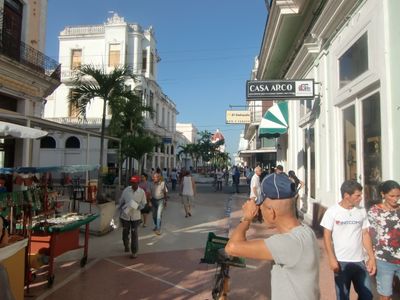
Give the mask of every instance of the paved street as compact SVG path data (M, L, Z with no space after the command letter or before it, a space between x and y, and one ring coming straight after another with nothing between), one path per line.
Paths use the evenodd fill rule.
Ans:
M47 288L47 281L38 271L38 277L32 285L26 299L197 299L211 299L211 288L215 269L213 265L198 264L203 254L208 232L212 231L219 235L227 236L229 229L239 222L241 205L247 194L242 186L243 193L233 195L231 187L225 187L223 192L215 193L210 184L198 184L198 194L194 203L193 217L184 218L184 211L177 194L172 194L163 218L162 235L157 237L152 231L151 221L146 228L140 228L140 249L138 258L131 260L123 250L120 229L100 237L91 236L89 246L89 257L87 265L83 268L79 268L79 261L83 253L81 249L71 251L57 258L57 265L55 271L55 280L52 288ZM269 299L270 291L270 263L247 260L248 269L231 268L231 289L228 299ZM324 253L321 248L321 300L335 299L332 273L328 271ZM254 222L249 232L251 237L261 237L274 233L260 224Z

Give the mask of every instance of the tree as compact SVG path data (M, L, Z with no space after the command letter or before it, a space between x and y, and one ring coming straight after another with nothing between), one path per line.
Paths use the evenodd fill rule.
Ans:
M121 158L120 157L121 166L124 159L129 159L129 172L126 172L126 175L132 173L132 158L138 160L139 164L139 175L142 171L144 162L142 159L146 153L151 154L156 144L159 144L158 139L146 134L144 126L145 112L149 112L152 116L154 112L151 106L144 105L141 96L130 90L125 93L124 97L116 99L110 103L110 107L112 115L108 129L111 134L122 137Z
M100 146L100 156L99 160L100 170L103 170L104 143L106 112L107 104L126 98L127 92L125 85L126 78L134 78L129 68L123 67L118 67L108 73L103 69L90 65L83 65L77 72L73 81L74 88L73 86L69 99L70 103L78 109L80 115L86 118L86 109L97 97L103 101L101 129ZM101 198L102 183L101 176L99 172L99 179L98 194Z
M145 154L149 154L153 152L155 146L160 143L157 138L147 135L138 135L140 136L125 135L122 139L122 146L121 148L123 159L132 157L136 159L139 163L139 167L138 174L142 173L144 161L143 159Z

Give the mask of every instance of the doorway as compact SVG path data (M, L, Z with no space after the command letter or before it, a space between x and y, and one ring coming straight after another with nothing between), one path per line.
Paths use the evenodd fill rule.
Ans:
M357 180L364 186L363 195L365 207L367 208L380 201L378 186L382 179L381 141L380 94L377 92L365 97L357 99L342 111L343 127L343 134L344 180Z

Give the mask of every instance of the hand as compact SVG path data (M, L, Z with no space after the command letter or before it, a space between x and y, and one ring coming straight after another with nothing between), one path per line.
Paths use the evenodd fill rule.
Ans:
M370 259L366 262L366 266L367 270L371 276L375 274L376 270L376 262L374 258L371 259Z
M331 270L335 273L339 272L340 270L340 266L337 260L336 259L333 259L329 260L329 265Z
M242 206L243 216L245 219L249 219L251 220L257 215L259 207L258 209L258 207L252 199L248 199Z

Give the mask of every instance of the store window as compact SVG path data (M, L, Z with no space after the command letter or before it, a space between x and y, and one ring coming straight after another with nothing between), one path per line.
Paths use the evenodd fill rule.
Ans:
M49 136L48 136L41 138L40 143L40 148L43 148L52 149L56 148L56 142L54 138Z
M108 66L111 67L116 67L120 65L120 44L110 44L109 47L109 62Z
M344 159L345 180L357 180L357 164L358 166L357 157L356 129L355 105L351 105L351 106L343 110L343 135L344 151L344 155L345 161Z
M314 127L310 127L303 130L304 138L303 161L305 173L304 173L305 193L311 197L311 198L315 199L316 195L315 167L315 131Z
M80 49L73 49L71 52L71 70L78 69L81 67L82 59L82 50Z
M380 99L379 92L362 101L362 114L363 124L362 128L363 148L363 166L364 188L364 199L367 209L375 203L380 201L380 197L378 189L378 185L382 180L382 168L381 145L381 129L380 106Z
M368 70L368 36L366 32L339 58L339 70L340 88L342 88L350 82Z
M67 139L65 144L65 148L70 149L79 149L80 147L80 143L79 139L73 136L72 136Z

